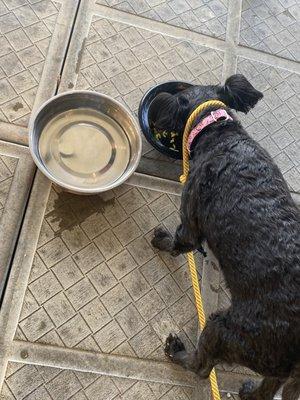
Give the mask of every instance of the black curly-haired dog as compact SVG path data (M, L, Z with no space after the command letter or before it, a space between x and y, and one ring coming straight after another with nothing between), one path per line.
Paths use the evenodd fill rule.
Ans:
M182 195L181 212L181 222L174 237L162 229L156 229L152 243L158 249L169 252L174 255L198 249L205 239L218 259L232 298L230 307L211 316L200 337L196 352L186 352L184 345L176 335L169 335L166 344L166 354L176 362L206 379L214 366L219 362L235 363L249 368L265 377L260 385L256 386L251 382L245 383L239 392L242 400L271 400L283 384L283 400L297 400L300 394L300 212L292 199L287 185L279 169L265 150L249 136L230 109L247 113L264 96L241 75L232 75L223 86L195 86L175 95L163 93L155 98L150 108L150 117L157 130L177 131L182 133L189 114L199 104L212 99L218 99L226 103L226 110L233 120L219 120L208 126L197 136L192 144L189 176ZM199 115L194 126L204 119L215 108L207 108Z

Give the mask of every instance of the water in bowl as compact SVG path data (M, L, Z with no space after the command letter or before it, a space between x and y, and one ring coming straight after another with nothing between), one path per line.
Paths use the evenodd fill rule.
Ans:
M59 181L63 181L69 185L83 188L87 188L103 186L112 183L120 177L125 171L130 159L130 147L128 139L125 132L119 124L107 115L95 110L83 108L79 108L60 113L46 124L41 134L39 142L39 149L40 155L45 166L52 175Z

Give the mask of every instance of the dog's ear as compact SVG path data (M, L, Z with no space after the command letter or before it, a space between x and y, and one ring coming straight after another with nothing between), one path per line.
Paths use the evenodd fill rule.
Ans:
M227 79L223 87L220 88L218 92L221 100L229 107L242 112L246 113L256 105L259 100L263 98L263 94L259 91L254 88L250 82L246 79L244 75L240 74L235 74L237 75L233 75Z
M190 104L188 99L183 95L172 95L172 94L163 92L156 96L150 105L149 110L149 121L151 121L158 130L175 131L180 133L183 128L190 109Z

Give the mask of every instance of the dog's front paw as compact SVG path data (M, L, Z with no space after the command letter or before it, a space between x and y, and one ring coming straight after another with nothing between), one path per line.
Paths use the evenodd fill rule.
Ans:
M239 392L240 399L243 400L252 400L253 398L253 392L254 392L256 387L255 383L251 380L249 380L244 382Z
M162 251L167 251L171 252L172 250L173 241L172 237L170 233L164 229L160 227L159 227L154 230L154 237L153 237L151 242L153 246L154 247Z
M173 359L175 354L181 351L185 351L185 347L183 343L179 337L175 334L170 334L166 340L165 347L165 354L171 359Z

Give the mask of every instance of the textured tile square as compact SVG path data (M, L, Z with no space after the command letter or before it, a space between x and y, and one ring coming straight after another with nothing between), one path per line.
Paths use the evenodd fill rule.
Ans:
M32 283L30 285L30 289L39 303L41 304L43 303L51 297L61 291L61 286L58 281L54 274L50 271L47 272L47 273L42 276Z
M23 320L20 324L20 328L28 340L34 342L47 333L52 329L54 325L49 317L43 308L39 308L39 309Z
M137 266L137 264L131 255L128 251L129 250L124 250L109 261L108 262L109 267L112 272L116 277L118 279L122 278L124 276Z
M77 315L63 325L58 329L58 333L60 337L64 343L67 347L73 347L80 342L89 335L90 331L87 324L81 316L81 315L77 314Z
M65 294L61 292L57 294L57 295L53 297L44 304L44 307L46 311L54 323L58 327L64 323L75 315L75 312L70 301L68 299Z
M177 218L177 202L174 197L161 193L129 186L124 186L102 196L98 196L88 203L84 198L52 189L45 215L43 228L50 215L56 224L47 226L47 236L43 234L44 239L38 243L28 289L25 296L17 337L21 335L27 340L118 354L130 354L136 357L163 358L163 343L169 330L181 333L191 347L197 336L197 326L191 322L197 317L193 303L189 275L183 271L187 266L184 258L171 259L154 251L150 243L151 233L147 226L149 218L137 218L140 212L154 216L157 224L163 224L173 214ZM114 208L124 211L125 221L110 219ZM65 222L69 215L64 213L75 201L77 207L72 209L74 216L71 225ZM85 227L85 231L90 231L89 223L93 225L93 233L84 237L80 228ZM85 214L81 213L80 201L85 207ZM190 332L191 339L187 339L186 332ZM157 210L152 215L152 209Z
M90 281L86 278L83 278L83 279L67 290L66 293L69 299L73 306L76 310L80 309L84 306L90 301L97 296L97 293Z

